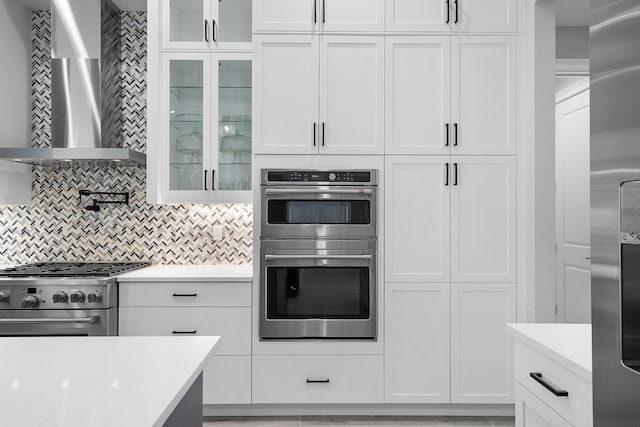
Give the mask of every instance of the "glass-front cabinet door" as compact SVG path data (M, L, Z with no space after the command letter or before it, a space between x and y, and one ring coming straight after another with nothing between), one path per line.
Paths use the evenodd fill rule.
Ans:
M163 48L168 49L193 49L204 50L231 49L251 49L252 35L252 0L162 0Z
M162 172L161 176L163 200L172 203L251 202L252 126L251 108L252 102L251 92L252 70L251 54L229 53L214 54L206 53L164 53L163 58L163 69L168 71L163 75L163 127Z

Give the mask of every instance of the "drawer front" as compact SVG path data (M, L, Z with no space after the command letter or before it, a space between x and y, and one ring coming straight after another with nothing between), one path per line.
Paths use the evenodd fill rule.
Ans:
M251 404L251 356L213 356L205 367L203 378L203 404Z
M216 353L218 355L251 355L251 307L122 307L119 311L119 335L126 336L167 336L171 335L182 336L222 336L220 345Z
M572 424L580 426L592 426L592 384L538 351L519 341L515 341L515 374L516 380L557 413ZM567 391L569 396L556 396L550 391L530 376L532 372L540 373L545 381L552 383L556 388Z
M517 382L515 393L515 423L516 427L573 427L570 424L521 384Z
M252 389L253 403L275 403L286 404L309 403L383 403L383 356L330 356L253 356L253 378Z
M231 283L201 283L178 282L174 283L125 283L119 285L119 306L221 306L251 306L251 283L247 282Z

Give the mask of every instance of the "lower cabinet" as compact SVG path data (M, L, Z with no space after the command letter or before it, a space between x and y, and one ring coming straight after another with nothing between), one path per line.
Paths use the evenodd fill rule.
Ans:
M163 283L159 284L139 283L120 283L119 336L165 336L169 335L182 336L221 336L222 340L215 354L204 368L203 383L203 404L251 404L251 283Z
M515 407L517 423L517 427L572 427L572 425L564 419L561 416L539 399L526 388L519 383L516 385L515 400Z
M330 404L383 403L383 357L379 355L361 355L277 356L253 356L253 381L252 386L253 404Z
M515 284L467 283L385 283L385 403L513 403L514 399L512 366L505 323L516 321L516 299Z

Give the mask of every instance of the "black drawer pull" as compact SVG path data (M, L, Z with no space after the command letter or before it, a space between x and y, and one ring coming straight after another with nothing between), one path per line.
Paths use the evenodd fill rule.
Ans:
M173 293L173 296L176 297L196 297L198 293L186 294Z
M530 372L530 377L540 384L556 396L560 397L564 397L568 396L568 391L559 389L554 384L543 378L542 374L538 372Z
M187 331L182 331L174 330L173 329L172 334L196 334L197 332L197 330Z
M306 381L308 383L329 383L330 381L330 379L311 379L307 378Z

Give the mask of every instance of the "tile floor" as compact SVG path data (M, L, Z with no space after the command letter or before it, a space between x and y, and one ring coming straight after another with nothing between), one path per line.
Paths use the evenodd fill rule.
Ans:
M278 427L301 426L307 427L322 426L369 426L384 427L407 426L444 427L513 427L515 422L513 417L444 417L422 416L392 417L388 416L286 416L282 417L205 417L203 427L239 426L254 427Z

